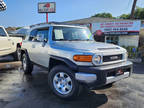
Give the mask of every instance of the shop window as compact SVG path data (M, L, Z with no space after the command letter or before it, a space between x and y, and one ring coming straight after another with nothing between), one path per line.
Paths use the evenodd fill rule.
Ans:
M106 42L109 43L115 44L118 45L119 43L119 37L117 36L106 36Z

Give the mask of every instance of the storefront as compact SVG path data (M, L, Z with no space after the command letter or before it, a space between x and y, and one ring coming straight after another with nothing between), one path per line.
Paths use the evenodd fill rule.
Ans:
M139 41L139 30L140 32L141 21L117 21L115 22L104 22L92 23L92 33L94 34L96 41L100 41L103 42L116 44L116 45L128 47L129 46L138 47Z

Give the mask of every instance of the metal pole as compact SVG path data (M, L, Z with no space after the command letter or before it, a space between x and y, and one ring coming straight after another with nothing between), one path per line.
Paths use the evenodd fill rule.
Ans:
M134 19L134 14L137 1L138 0L134 0L131 12L131 14L130 18L133 19Z
M48 23L48 13L46 13L46 23Z

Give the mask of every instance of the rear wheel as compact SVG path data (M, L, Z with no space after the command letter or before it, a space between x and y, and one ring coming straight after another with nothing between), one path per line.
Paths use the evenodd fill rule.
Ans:
M33 69L33 65L30 60L27 54L24 53L22 56L22 67L25 74L31 74Z
M55 95L56 95L61 98L65 99L69 99L74 97L78 95L79 90L79 86L77 81L76 81L73 73L70 69L63 65L58 65L60 66L57 66L52 69L51 70L48 76L48 80L50 87Z

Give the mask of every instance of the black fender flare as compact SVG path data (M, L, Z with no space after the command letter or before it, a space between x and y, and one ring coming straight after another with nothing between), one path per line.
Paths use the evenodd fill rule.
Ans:
M52 58L53 59L64 62L71 70L76 71L78 70L78 66L70 60L66 58L56 56L52 55L50 55L50 60Z
M23 48L19 49L21 50L21 58L22 60L22 56L24 53L29 57L28 53L27 50L28 49ZM31 58L29 58L29 59L30 59Z

